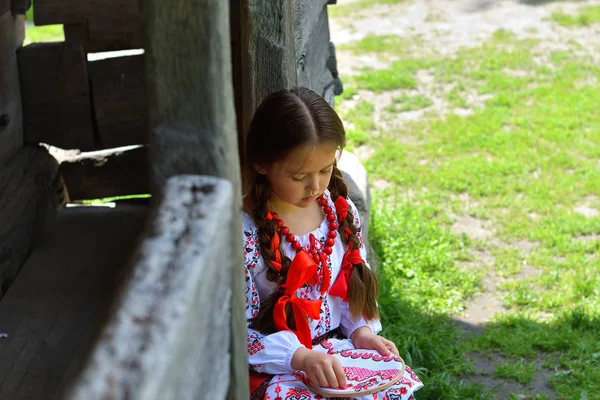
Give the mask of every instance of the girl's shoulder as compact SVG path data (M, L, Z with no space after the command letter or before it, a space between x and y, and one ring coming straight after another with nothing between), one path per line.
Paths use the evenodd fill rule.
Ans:
M257 227L255 222L251 215L246 212L246 211L242 210L242 227L244 231L256 231Z

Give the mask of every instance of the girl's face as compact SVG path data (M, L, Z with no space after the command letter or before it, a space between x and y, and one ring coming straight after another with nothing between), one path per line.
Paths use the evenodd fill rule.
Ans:
M328 187L337 153L336 144L321 144L301 146L293 150L284 160L265 166L254 166L259 173L267 175L270 183L272 204L277 205L281 208L291 205L302 208L309 207Z

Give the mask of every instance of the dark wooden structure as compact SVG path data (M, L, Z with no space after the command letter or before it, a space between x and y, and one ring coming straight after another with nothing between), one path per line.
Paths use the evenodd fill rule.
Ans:
M239 150L252 113L264 95L276 89L298 85L311 87L331 102L341 89L328 29L327 8L328 0L183 0L173 3L156 0L34 0L35 25L64 24L65 42L24 45L24 13L30 8L29 0L0 0L0 399L240 399L248 397L241 243ZM78 200L151 193L151 199L117 201L114 207L73 206ZM81 153L54 158L41 143ZM99 55L95 53L127 50L131 52Z

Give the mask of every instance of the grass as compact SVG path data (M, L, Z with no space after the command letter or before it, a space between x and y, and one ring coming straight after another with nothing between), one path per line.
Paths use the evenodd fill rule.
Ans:
M33 6L31 6L25 16L27 25L26 28L25 44L28 44L38 42L59 42L65 40L64 35L63 25L55 25L35 26L33 25L34 15Z
M352 146L368 146L374 150L365 163L371 180L386 180L392 186L373 192L371 240L381 260L381 304L386 334L398 342L408 364L417 368L426 385L418 394L420 399L494 398L491 391L462 379L473 369L466 350L484 353L497 352L507 360L496 367L495 376L522 384L530 382L538 368L538 359L550 373L550 383L558 398L600 398L600 240L592 240L600 231L600 216L585 217L574 209L581 204L600 209L600 112L598 107L600 68L590 60L574 54L579 48L547 54L542 63L533 60L540 40L519 40L509 30L499 30L483 45L461 50L453 57L429 55L417 57L398 49L402 39L372 37L346 46L347 51L400 57L387 68L372 69L344 79L353 96L337 99L345 123L365 126L359 140L351 133ZM481 280L486 268L465 271L459 267L463 261L474 261L475 251L484 251L493 257L501 299L508 311L495 317L478 336L463 336L450 317L461 313L470 297L482 290ZM447 112L404 124L388 132L378 127L371 108L358 113L356 94L364 89L376 94L393 89L400 92L387 111L393 118L407 109L419 109L436 97L449 105ZM453 219L451 213L485 218L494 229L490 238L475 242L448 229ZM427 70L436 81L431 93L423 92L417 77L418 70ZM511 244L523 240L534 244L528 253ZM453 107L471 108L472 114L463 117L452 112ZM476 205L468 209L459 197L466 194ZM547 398L543 393L528 393L529 398ZM480 105L471 102L479 95ZM417 88L421 97L413 96Z
M567 27L588 26L593 24L600 23L600 6L596 5L581 7L579 14L574 15L568 14L561 12L556 12L551 15L551 19L559 24L559 25Z
M357 0L347 4L341 3L333 5L328 7L328 13L330 17L335 18L347 17L351 16L360 11L365 10L375 5L380 4L395 4L404 2L407 0Z

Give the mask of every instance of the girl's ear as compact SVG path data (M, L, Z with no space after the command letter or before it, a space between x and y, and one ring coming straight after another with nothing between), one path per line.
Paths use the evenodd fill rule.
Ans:
M260 174L262 175L266 175L268 172L266 166L263 164L253 164L253 168Z

